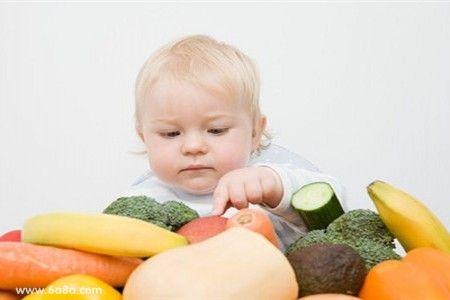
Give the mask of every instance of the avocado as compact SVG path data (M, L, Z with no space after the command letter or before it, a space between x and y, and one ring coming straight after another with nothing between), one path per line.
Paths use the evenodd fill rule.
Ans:
M317 244L292 251L287 257L295 272L299 286L299 297L304 296L318 294L332 293L354 295L358 295L363 283L367 272L364 261L354 249L347 245L335 244Z

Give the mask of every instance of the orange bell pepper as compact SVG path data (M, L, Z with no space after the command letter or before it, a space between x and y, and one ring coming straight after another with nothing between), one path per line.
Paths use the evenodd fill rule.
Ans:
M366 278L359 295L364 300L449 300L450 298L450 255L443 251L431 248L417 248L407 253L402 261L390 260L382 262L371 269Z

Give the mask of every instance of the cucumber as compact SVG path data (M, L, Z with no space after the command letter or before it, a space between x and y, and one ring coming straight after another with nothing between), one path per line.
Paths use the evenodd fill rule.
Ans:
M317 182L306 185L301 188L292 196L291 201L292 206L296 209L304 221L309 230L324 229L334 220L344 213L343 209L333 190L329 184L324 182Z

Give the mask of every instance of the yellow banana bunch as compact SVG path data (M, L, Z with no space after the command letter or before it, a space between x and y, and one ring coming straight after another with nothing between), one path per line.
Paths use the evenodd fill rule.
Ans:
M432 212L421 202L410 195L382 181L375 181L367 187L368 192L376 207L381 219L398 240L405 249L407 251L420 247L430 247L448 252L450 252L450 235L446 228Z
M185 245L188 243L185 237L152 224L144 221L127 217L114 215L102 214L58 213L49 213L36 216L26 221L23 229L22 240L26 242L80 250L90 252L110 255L136 257L147 257L172 248Z

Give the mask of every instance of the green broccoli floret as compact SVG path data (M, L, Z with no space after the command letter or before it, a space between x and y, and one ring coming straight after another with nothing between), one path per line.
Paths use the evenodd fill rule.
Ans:
M365 262L367 270L369 270L374 266L379 263L386 260L395 259L397 260L401 258L390 246L382 243L378 240L365 237L359 238L344 239L338 235L329 234L327 231L326 236L328 242L334 244L342 244L347 245L353 248L362 257Z
M325 230L313 230L309 232L304 236L293 243L288 247L286 251L286 255L288 255L293 252L299 249L317 244L326 243L328 242Z
M344 243L356 250L365 262L367 270L369 270L376 265L386 260L398 260L402 258L390 247L373 240L367 239L363 239L355 243Z
M152 198L145 196L133 196L129 197L123 197L119 198L110 204L103 212L103 213L130 217L154 223L152 222L168 223L168 217L161 208L161 204L156 201Z
M194 219L199 217L198 213L181 202L173 201L169 201L162 204L147 196L132 196L119 198L110 204L102 213L108 214L124 216L138 219L149 222L165 229L174 231L186 223Z
M148 222L165 229L171 231L173 231L173 227L162 222L155 220L149 220Z
M394 237L376 213L370 210L360 209L353 210L342 215L335 220L327 227L326 231L328 236L334 239L341 239L355 242L355 243L362 239L368 239L376 241L385 245L393 249L394 247Z
M298 249L317 244L327 243L336 244L343 244L352 247L364 260L368 270L380 262L391 259L400 259L401 257L393 251L394 246L393 242L394 238L376 213L369 210L358 209L346 213L335 220L328 226L326 230L314 230L309 232L303 237L296 241L287 248L286 255L287 255Z
M162 204L165 213L168 218L167 224L175 230L194 219L198 218L199 216L197 212L186 205L180 202L174 201L168 201Z

